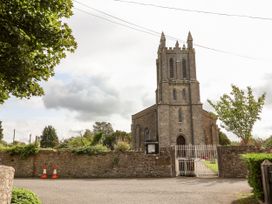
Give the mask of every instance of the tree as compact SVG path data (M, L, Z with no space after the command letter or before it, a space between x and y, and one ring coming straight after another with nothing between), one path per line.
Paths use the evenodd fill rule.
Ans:
M271 136L265 140L264 143L264 147L267 148L272 148L272 136Z
M219 132L219 144L222 145L230 145L231 143L231 142L225 133L224 133L220 131Z
M46 148L50 147L52 148L58 145L59 142L58 137L56 133L56 132L55 128L49 125L45 127L41 136L41 142L40 140L41 147Z
M4 135L3 134L2 121L0 121L0 143L3 139Z
M40 85L40 81L45 81L54 75L54 67L59 63L61 59L65 57L67 52L73 52L77 46L71 30L67 24L62 21L66 18L69 18L72 14L72 0L48 0L44 1L36 0L18 0L6 1L0 0L0 67L0 103L2 103L12 95L21 98L28 98L32 96L39 96L44 93L43 89Z
M94 134L101 133L104 135L109 135L113 133L113 129L111 123L105 122L95 122L95 124L93 126L93 130Z
M259 98L255 99L251 88L247 86L247 94L236 86L232 84L232 90L230 95L225 94L219 98L221 99L215 103L208 100L209 103L214 109L222 123L222 127L229 131L230 131L237 135L241 139L243 144L247 145L252 137L252 129L255 122L260 119L259 115L261 112L265 99L265 94L262 94Z

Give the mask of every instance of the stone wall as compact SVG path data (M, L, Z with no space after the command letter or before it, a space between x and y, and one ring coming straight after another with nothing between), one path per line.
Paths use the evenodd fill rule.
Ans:
M257 147L249 146L218 146L217 151L218 149L218 161L219 173L219 177L230 178L245 178L247 174L247 169L245 163L240 157L241 153L242 154L253 152L259 152L261 151L255 148Z
M62 151L42 150L36 156L32 156L26 159L22 159L18 156L11 156L5 152L0 152L0 157L2 160L2 164L15 167L15 177L37 177L41 176L43 164L47 166L48 175L51 175L53 171L53 165L57 165L60 177L83 178L100 178L127 177L168 177L175 176L174 167L174 151L170 149L161 150L159 155L147 155L142 152L134 152L118 153L112 152L101 155L92 156L84 155L77 155L68 151Z
M6 166L0 165L0 204L8 204L11 202L11 198L13 185L14 172L14 168Z

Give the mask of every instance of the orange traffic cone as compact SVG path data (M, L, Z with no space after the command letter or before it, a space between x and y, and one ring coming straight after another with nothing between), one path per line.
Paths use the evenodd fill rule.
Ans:
M46 167L47 166L43 165L43 173L40 178L43 179L47 179L48 175L47 177L47 172Z
M57 173L57 166L55 165L53 165L53 173L51 178L54 179L60 178L59 177Z

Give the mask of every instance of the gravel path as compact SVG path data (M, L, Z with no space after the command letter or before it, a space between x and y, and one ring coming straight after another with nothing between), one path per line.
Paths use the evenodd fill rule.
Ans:
M174 203L181 204L230 204L233 200L237 199L240 193L251 192L246 180L237 179L201 178L177 177L179 178L140 179L68 179L50 180L28 179L15 179L14 185L18 187L24 187L32 190L39 195L44 204L116 204L139 204L137 203L144 204L170 204Z

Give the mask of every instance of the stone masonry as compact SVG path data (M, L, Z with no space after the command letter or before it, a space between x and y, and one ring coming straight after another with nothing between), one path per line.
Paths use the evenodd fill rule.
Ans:
M158 50L158 57L156 61L157 75L156 104L144 110L137 113L132 116L132 132L134 149L139 150L145 149L145 145L152 143L159 144L159 147L169 147L178 144L218 144L218 128L216 124L217 118L203 109L200 99L199 83L197 80L196 74L195 51L193 47L193 39L190 32L187 39L187 48L184 44L182 49L177 41L175 47L166 47L166 38L162 32L160 43Z
M54 165L58 166L58 173L61 178L115 178L138 177L168 177L175 176L174 160L174 151L171 149L162 149L159 155L147 155L143 152L111 152L99 155L79 155L75 154L70 151L64 151L42 150L36 155L23 159L18 156L12 156L5 152L0 152L0 157L4 165L13 166L15 170L15 177L19 178L26 177L40 177L42 173L42 169L43 165L46 165L48 174L52 175Z
M13 185L14 172L14 168L7 166L0 165L0 204L10 204L11 200L12 191Z

